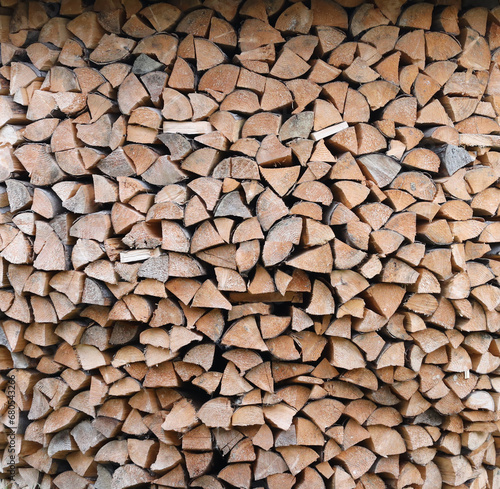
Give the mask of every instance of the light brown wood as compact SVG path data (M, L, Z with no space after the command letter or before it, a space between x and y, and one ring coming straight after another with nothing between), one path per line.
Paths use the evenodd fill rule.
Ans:
M0 367L4 370L0 407L5 432L0 438L7 468L10 414L9 375L15 375L14 409L17 426L15 483L20 487L170 487L302 489L316 488L497 487L499 479L497 455L500 294L498 279L500 135L499 7L450 2L283 0L140 2L136 0L31 2L0 1L0 310L5 314L0 331Z

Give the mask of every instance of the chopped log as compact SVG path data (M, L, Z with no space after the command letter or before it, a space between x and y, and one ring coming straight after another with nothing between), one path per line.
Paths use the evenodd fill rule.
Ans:
M361 166L362 171L364 171L366 176L372 179L379 187L383 188L391 183L399 172L401 167L398 163L391 158L382 155L374 154L372 155L368 155L362 156L357 160Z

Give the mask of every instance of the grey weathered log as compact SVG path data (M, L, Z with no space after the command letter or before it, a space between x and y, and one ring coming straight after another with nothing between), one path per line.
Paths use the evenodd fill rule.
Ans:
M165 68L163 64L153 59L147 55L143 53L138 56L134 62L132 69L132 72L137 75L144 75L151 72L161 70Z
M314 119L314 112L310 111L306 111L295 115L292 115L282 126L279 133L279 137L281 141L285 141L296 138L302 138L307 139L309 136L313 127Z
M158 135L158 139L169 149L170 153L170 159L173 161L178 161L184 158L189 155L192 151L192 147L190 142L186 138L180 134L172 133L164 133Z
M472 162L475 158L468 153L464 148L455 145L447 144L434 149L436 153L440 158L441 162L441 166L440 170L448 176L450 176L457 172L458 170Z
M146 260L140 267L138 272L138 276L144 278L150 278L158 280L165 283L168 278L169 274L169 260L167 254L156 257L152 257Z

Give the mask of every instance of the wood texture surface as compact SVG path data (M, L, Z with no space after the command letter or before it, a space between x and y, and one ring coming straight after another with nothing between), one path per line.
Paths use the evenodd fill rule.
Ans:
M0 0L0 486L18 489L234 488L291 489L494 489L500 487L500 67L500 8L488 2L376 0L168 0L62 0L48 1Z

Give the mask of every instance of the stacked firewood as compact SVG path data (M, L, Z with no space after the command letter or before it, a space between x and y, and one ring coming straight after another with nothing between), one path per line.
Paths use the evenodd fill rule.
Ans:
M500 488L500 149L500 7L461 10L460 0L417 3L400 0L242 0L98 0L0 1L0 382L0 476L14 488L71 489L178 488L307 489ZM12 403L7 386L16 385Z

